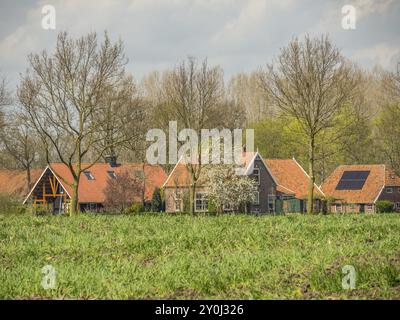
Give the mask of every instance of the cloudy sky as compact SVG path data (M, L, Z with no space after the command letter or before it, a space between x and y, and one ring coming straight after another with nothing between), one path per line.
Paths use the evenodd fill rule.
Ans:
M188 56L207 57L211 64L219 64L224 68L226 78L238 72L249 72L270 61L291 38L305 34L318 35L327 32L344 54L366 68L379 64L385 68L394 70L400 58L400 0L124 0L29 0L0 0L0 71L5 74L11 87L16 84L20 73L27 68L26 58L27 54L45 49L53 50L57 33L65 30L76 36L82 35L90 31L101 33L106 29L113 39L121 38L125 42L126 54L130 60L128 68L139 81L147 72L157 69L161 70L172 67L180 60ZM353 5L356 9L356 30L343 30L341 23L343 16L341 10L344 5ZM44 30L41 26L43 15L41 11L44 5L53 5L56 10L56 30Z

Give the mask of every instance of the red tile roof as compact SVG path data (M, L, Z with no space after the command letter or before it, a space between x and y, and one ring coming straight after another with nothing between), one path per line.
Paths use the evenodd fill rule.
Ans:
M113 167L106 163L97 163L88 169L92 174L95 180L88 180L84 174L81 174L78 193L79 202L84 203L103 203L105 199L104 191L110 178L108 172L109 171L114 171L117 175L123 171L127 170L133 174L137 171L143 172L143 164L123 164ZM145 178L145 199L150 200L156 187L160 188L167 177L162 167L147 164L144 166ZM66 165L61 163L52 163L50 166L52 170L59 178L61 183L64 187L68 194L72 195L72 188L67 184L71 184L73 180L72 174ZM82 164L82 168L88 167L88 164Z
M307 197L308 189L309 177L302 167L299 165L295 159L264 159L264 161L269 168L271 172L278 184L277 190L281 192L292 194L294 193L295 197L299 199L303 199ZM323 194L319 188L315 184L314 189L314 194L318 196L323 196Z
M0 170L0 193L4 193L9 195L18 196L22 197L27 195L29 191L27 185L27 178L25 170L9 170L3 169L5 170ZM40 176L43 170L42 168L38 169L31 169L31 180L33 184Z
M374 203L376 199L385 185L396 186L400 186L400 178L396 175L392 169L382 164L376 165L342 165L336 168L333 172L323 183L321 187L327 196L342 200L348 203ZM370 171L370 172L361 190L336 190L336 187L342 176L344 171Z

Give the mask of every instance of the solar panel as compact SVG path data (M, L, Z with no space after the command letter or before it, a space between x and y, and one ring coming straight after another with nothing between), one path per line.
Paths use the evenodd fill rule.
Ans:
M363 187L367 178L369 175L370 171L344 171L342 176L336 187L336 190L361 190Z

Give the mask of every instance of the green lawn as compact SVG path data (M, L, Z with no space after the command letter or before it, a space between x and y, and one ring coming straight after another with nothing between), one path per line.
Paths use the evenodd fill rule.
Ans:
M127 216L83 215L76 217L57 216L43 217L0 215L0 298L73 298L150 299L155 298L178 299L214 298L229 299L271 299L282 298L316 299L321 298L338 299L349 298L374 299L381 298L400 299L400 215L391 214L383 215L311 216L271 216L227 215L216 217L169 216L163 215ZM41 268L50 263L57 271L56 288L46 290L41 287ZM353 265L357 271L356 289L351 291L342 290L343 265Z

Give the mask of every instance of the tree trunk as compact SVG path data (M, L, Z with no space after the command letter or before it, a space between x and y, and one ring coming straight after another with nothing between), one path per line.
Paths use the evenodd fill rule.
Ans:
M71 195L70 212L70 216L75 215L80 212L79 203L78 192L79 184L79 180L75 181L72 186L73 192L73 194Z
M191 186L190 187L190 191L189 195L190 201L190 212L193 216L195 213L195 202L196 186L196 182L192 182Z
M313 210L314 192L314 184L315 180L314 173L314 156L315 144L315 140L314 135L310 136L309 147L309 178L310 176L308 187L308 194L307 209L307 213L309 214L313 214Z
M27 187L28 193L30 191L31 187L31 170L29 164L26 168L27 185Z
M145 168L145 164L143 161L142 169L143 173L143 177L142 192L142 204L144 207L146 203L145 202L146 199L145 198L146 182Z

